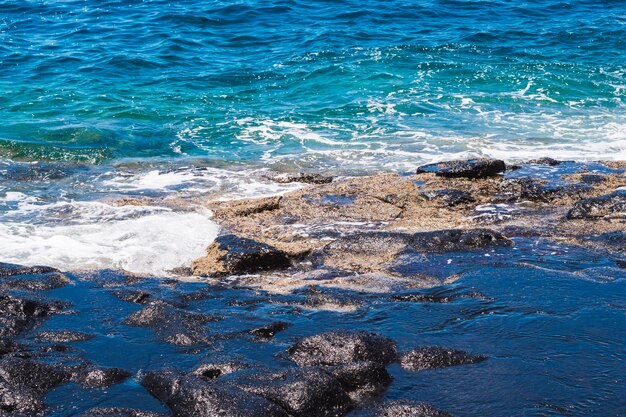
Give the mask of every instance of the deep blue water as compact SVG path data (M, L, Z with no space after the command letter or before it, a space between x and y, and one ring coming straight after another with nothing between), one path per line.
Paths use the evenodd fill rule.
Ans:
M172 158L197 155L212 160L249 163L258 162L274 167L353 170L407 169L419 162L470 153L483 153L514 159L547 154L577 159L609 157L626 159L626 2L618 0L457 1L378 1L374 0L312 1L85 1L1 0L0 13L0 155L15 159L104 163L121 158Z

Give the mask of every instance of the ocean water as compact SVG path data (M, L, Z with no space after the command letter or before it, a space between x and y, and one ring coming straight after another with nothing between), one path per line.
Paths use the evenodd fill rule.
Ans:
M138 266L128 260L127 236L114 230L131 230L137 239L165 246L178 232L191 236L196 245L189 253L198 254L217 232L208 219L195 228L198 212L175 213L164 207L130 210L102 201L119 196L180 196L206 193L220 199L286 192L262 178L270 171L314 171L339 175L410 170L421 163L483 154L514 161L542 155L577 160L626 158L626 10L624 1L238 1L14 1L0 0L0 146L0 248L11 260L45 261L61 267L124 267L139 272L160 272L189 260L189 256ZM160 231L160 215L181 227ZM104 227L111 232L97 240L91 237ZM66 247L86 256L61 256Z

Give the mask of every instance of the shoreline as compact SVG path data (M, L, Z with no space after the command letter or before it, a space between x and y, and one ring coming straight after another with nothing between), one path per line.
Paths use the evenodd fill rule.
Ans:
M626 164L577 163L543 160L511 167L492 159L433 164L408 175L388 174L333 179L312 175L276 179L314 183L276 197L224 201L166 200L177 207L201 206L212 211L221 231L202 257L173 277L148 276L116 270L73 272L0 263L0 358L0 410L11 416L152 417L200 415L303 417L332 416L367 417L439 417L485 415L507 416L533 408L540 414L568 404L564 397L588 398L588 380L593 380L593 392L602 392L602 402L577 405L577 413L613 415L621 398L619 355L614 354L625 342L619 328L624 312L623 295L626 276ZM158 200L125 200L118 203L156 205ZM564 379L570 381L565 391L558 391ZM519 392L513 399L502 393Z

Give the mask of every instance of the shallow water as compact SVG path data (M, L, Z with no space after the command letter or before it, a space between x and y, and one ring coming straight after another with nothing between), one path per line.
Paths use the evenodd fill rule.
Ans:
M102 288L92 280L113 283L119 274L104 271L88 281L80 280L81 276L71 275L75 283L49 293L51 297L71 301L76 314L55 316L44 323L39 330L57 329L82 331L97 335L93 340L69 344L75 349L66 354L67 358L84 357L101 366L125 368L135 376L120 385L103 390L85 391L72 384L62 386L46 397L54 415L69 416L88 408L122 406L153 410L165 409L139 385L141 372L172 366L190 370L204 361L228 358L279 368L290 365L280 354L298 338L337 328L373 331L395 339L401 352L418 346L433 345L456 348L488 356L489 360L477 364L411 372L394 365L389 368L394 379L384 396L373 400L401 398L428 402L457 416L491 415L496 416L619 416L623 414L626 388L623 346L626 342L624 270L617 268L613 260L605 254L534 239L515 238L515 247L484 251L430 255L422 262L442 274L459 273L462 277L454 284L423 290L407 290L399 294L362 293L319 287L326 296L361 305L353 311L322 310L308 307L309 292L305 289L290 295L269 294L253 289L236 289L199 283L169 282L157 279L118 287ZM210 345L178 347L162 342L150 330L123 325L124 318L143 307L118 300L109 291L130 288L149 292L153 298L181 303L184 293L203 293L204 298L185 302L187 310L218 315L224 319L206 325ZM246 330L282 320L293 325L268 341L263 341L245 334ZM431 295L431 302L398 301L398 295Z

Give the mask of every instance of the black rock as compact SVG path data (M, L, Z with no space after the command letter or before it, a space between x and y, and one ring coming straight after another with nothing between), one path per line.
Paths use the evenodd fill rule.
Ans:
M498 232L487 229L473 229L469 230L452 229L436 231L416 233L411 236L410 246L415 250L422 252L436 252L459 251L481 248L505 246L512 246L513 242Z
M272 246L254 240L228 234L217 237L207 250L207 256L194 262L193 267L194 275L200 275L221 276L243 274L289 267L292 263L286 253Z
M288 349L289 358L300 366L317 365L331 366L358 362L372 362L385 365L395 360L397 356L395 343L390 339L372 333L364 332L333 331L304 338Z
M39 413L47 407L42 398L33 391L22 386L15 385L1 376L0 377L0 416L16 415L31 415Z
M165 414L160 413L123 408L93 408L82 413L77 416L80 417L165 417Z
M425 165L417 168L416 173L434 173L438 176L449 178L457 178L462 177L472 179L481 179L495 176L506 171L506 165L503 160L489 159L471 159L467 160L449 161Z
M36 275L23 275L0 278L0 288L16 290L37 291L48 291L65 286L65 285L71 281L63 274L55 272Z
M9 277L21 275L35 275L48 273L55 272L59 272L57 269L45 266L35 266L31 267L13 264L4 263L0 263L0 277Z
M61 310L59 305L38 300L9 295L0 295L0 336L13 336L33 327L36 324L45 318Z
M328 176L324 176L320 174L300 173L295 174L283 174L273 177L273 180L280 183L287 183L296 182L312 184L325 184L333 182L333 177Z
M145 304L151 301L151 294L143 291L135 290L116 290L111 292L112 295L121 300L126 302L140 304Z
M368 415L368 417L452 417L451 415L441 410L439 410L427 404L412 401L398 400L386 402Z
M600 218L612 214L626 212L626 190L618 190L608 194L596 197L587 198L576 202L567 214L567 219L589 219Z
M480 363L488 358L481 355L471 355L463 351L438 347L421 347L401 355L400 359L400 363L402 367L409 370L416 371L427 369L440 368L452 366Z
M121 383L130 377L132 374L125 370L118 368L100 368L90 367L85 369L81 369L73 375L73 380L80 383L81 387L84 389L100 389Z
M281 406L291 415L300 417L317 416L342 416L353 407L352 401L339 382L333 377L319 368L304 367L304 368L290 369L284 372L256 374L239 379L235 383L245 391L259 395Z
M75 331L62 330L64 331L47 331L41 332L36 336L37 340L42 341L60 343L78 342L90 340L96 336L81 332Z
M572 196L582 196L592 188L585 184L551 185L542 183L541 181L531 178L517 178L515 179L508 179L501 182L500 187L501 197L508 201L528 201L549 202L561 198Z
M201 314L188 312L165 303L155 303L147 306L127 318L125 324L129 325L149 328L155 332L159 338L169 343L177 345L185 346L203 343L207 342L206 330L203 325L207 323L219 320L217 317L205 314Z
M274 322L262 327L256 328L247 332L250 334L263 338L272 338L275 334L288 328L292 324L284 322Z
M544 158L533 159L528 161L527 163L543 165L554 166L560 165L563 162L549 157L542 157Z
M392 377L388 372L384 364L366 361L367 362L356 362L323 368L329 373L335 377L340 383L344 390L350 394L352 398L358 400L365 396L373 396L385 390L392 381Z
M179 371L169 370L147 373L141 383L149 392L168 406L172 411L174 417L186 417L190 416L199 417L253 417L257 416L278 417L285 417L289 416L280 406L260 396L244 391L237 387L217 381L210 383L195 375L182 375Z
M470 203L475 201L471 194L467 192L462 190L448 189L441 189L439 190L429 191L424 193L424 196L429 200L436 200L441 201L442 204L446 206L455 206L461 204Z
M231 374L249 368L248 364L232 361L218 361L214 362L207 362L202 364L192 371L193 374L207 381L214 380L222 376Z

